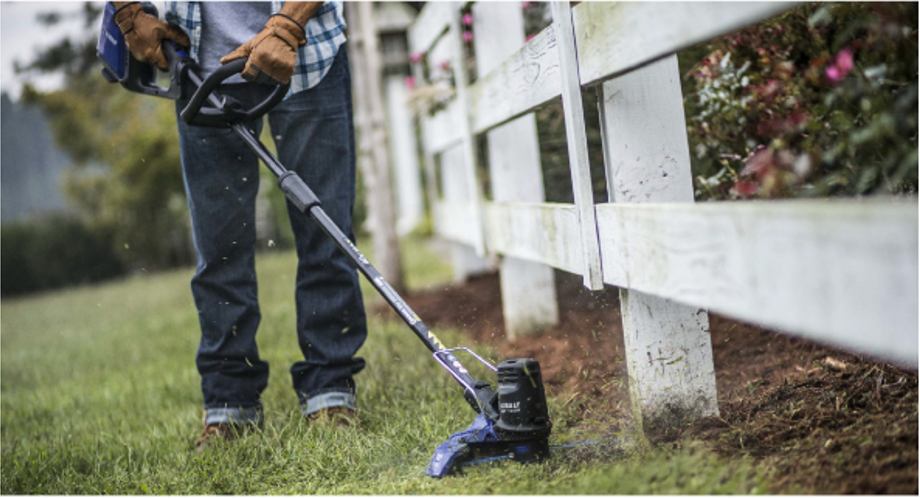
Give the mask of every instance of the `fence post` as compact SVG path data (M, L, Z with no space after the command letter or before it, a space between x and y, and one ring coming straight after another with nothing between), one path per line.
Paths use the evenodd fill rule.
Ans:
M545 198L535 115L531 113L491 130L487 134L492 199L496 202L514 201L531 202L543 202ZM536 332L558 323L559 315L553 269L548 266L503 255L500 265L500 279L504 322L508 339ZM473 5L473 28L477 70L480 76L487 74L522 46L525 40L523 12L518 2L481 2Z
M387 119L390 132L388 136L392 158L397 204L397 217L396 226L398 235L405 235L411 232L421 221L424 209L420 166L418 156L418 146L411 114L407 103L408 95L405 78L402 74L392 74L385 77L385 86L387 110Z
M450 203L459 203L472 202L476 185L471 185L465 167L464 149L462 145L457 145L446 150L440 154L441 187L444 200ZM451 242L451 260L455 282L460 283L467 281L469 277L495 270L493 269L486 258L478 255L475 248L461 242ZM479 226L478 221L474 225Z
M435 137L427 116L419 114L418 121L422 133L423 157L429 213L433 221L437 219L436 210L440 197L451 203L479 202L475 197L475 184L469 185L474 175L468 174L463 145L457 144L445 150L435 149L432 145ZM456 59L455 46L460 43L460 34L453 29L454 22L451 18L450 29L442 33L442 25L438 24L437 33L430 31L421 33L416 29L410 29L410 48L416 55L424 57L429 65L436 66ZM492 270L488 260L478 255L475 248L459 242L450 241L451 261L455 282L464 282L471 276ZM452 15L459 5L453 3L429 2L416 20L415 28L425 28L429 17L434 14L436 19L446 11ZM412 71L418 85L426 85L432 83L427 79L421 63L412 64ZM455 112L460 113L464 109L454 104L440 113ZM481 241L481 223L478 216L473 221L478 228ZM465 115L449 118L450 122L465 119Z
M611 202L626 203L651 202L693 202L694 198L682 96L676 55L671 55L640 69L606 82L598 89L608 193ZM708 315L705 310L687 306L632 290L620 289L625 347L634 420L648 434L665 427L674 427L700 417L719 413L718 408Z
M578 215L582 250L583 264L582 272L584 285L591 290L599 290L603 288L599 243L594 205L593 192L588 156L587 139L577 61L574 31L570 3L564 2L552 2L553 27L557 40L557 48L559 56L562 101L570 170L572 181L574 201Z
M478 165L478 158L476 152L475 136L472 132L468 109L468 80L462 35L462 27L460 6L462 2L452 2L451 6L450 23L447 36L452 44L451 59L454 76L457 103L461 117L458 124L461 130L461 143L460 148L463 153L463 169L469 189L469 201L472 205L472 214L475 219L473 225L475 230L473 247L477 256L485 257L485 249L484 232L482 220L482 194L477 173Z

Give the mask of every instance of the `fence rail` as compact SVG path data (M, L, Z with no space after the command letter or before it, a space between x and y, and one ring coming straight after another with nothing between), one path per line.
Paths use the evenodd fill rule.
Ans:
M908 364L917 362L917 230L905 229L917 223L917 203L911 202L864 201L770 201L766 202L706 203L689 206L664 204L604 204L596 206L604 265L604 283L634 289L839 346Z
M675 51L782 13L792 3L649 3L583 2L573 8L566 2L553 3L553 24L531 39L508 52L500 62L476 52L478 64L489 67L470 85L459 70L455 82L458 98L439 113L421 117L429 182L439 177L443 199L436 188L428 188L435 233L463 247L481 247L508 260L536 263L582 275L589 289L606 284L620 287L633 408L639 421L654 422L658 414L675 407L689 418L718 412L706 309L916 368L918 339L918 206L916 200L836 200L694 203L688 145ZM489 136L490 163L505 158L514 145L496 139L496 132L518 123L541 105L562 98L575 204L542 203L542 192L483 201L472 145L478 135ZM431 65L449 56L457 66L461 9L468 3L431 3L425 7L410 32L410 50L427 55ZM593 203L580 91L589 86L598 92L609 203ZM507 172L508 164L489 164L492 192L514 191L510 183L526 177ZM494 26L476 31L477 47L488 47L491 39L507 44L509 34ZM506 317L527 315L527 300L503 299ZM503 266L503 297L513 282ZM485 3L472 5L474 13L499 8ZM652 349L658 361L648 362Z

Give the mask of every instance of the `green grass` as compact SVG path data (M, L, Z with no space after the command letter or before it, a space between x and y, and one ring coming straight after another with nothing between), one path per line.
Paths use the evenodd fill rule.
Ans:
M763 477L745 461L724 462L700 448L637 453L629 457L602 447L587 447L565 453L542 464L523 466L510 462L478 466L462 476L434 481L422 473L435 446L474 419L454 383L403 325L371 317L369 338L361 353L368 361L368 368L358 376L362 430L340 432L302 422L287 369L300 355L294 332L293 275L295 256L290 252L260 254L258 265L263 322L259 335L260 352L271 364L270 384L264 395L266 428L233 444L219 444L203 455L191 451L201 423L201 397L194 359L199 331L189 288L190 270L139 276L116 282L2 301L2 362L0 368L0 441L2 445L2 493L83 494L233 494L550 493L746 493L763 491ZM404 246L410 288L435 285L450 279L450 270L416 238ZM557 400L551 400L551 411L559 429L574 416ZM438 331L445 344L464 343L457 331ZM577 438L573 432L561 428L553 435L553 443ZM377 299L364 288L369 302Z

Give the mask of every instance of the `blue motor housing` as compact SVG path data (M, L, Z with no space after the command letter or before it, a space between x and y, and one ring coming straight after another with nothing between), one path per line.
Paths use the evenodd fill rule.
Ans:
M115 7L113 3L106 1L100 34L97 44L97 54L104 65L103 74L109 82L122 82L127 78L129 53L123 35L114 20Z
M131 55L124 37L114 19L116 9L112 2L106 2L99 38L97 42L97 55L103 64L102 75L111 83L119 83L129 91L176 100L181 97L180 71L175 70L188 59L187 53L177 47L173 50L164 50L170 67L170 84L168 89L157 85L157 69L152 65L137 60ZM142 2L143 11L154 16L158 16L158 11L152 3Z

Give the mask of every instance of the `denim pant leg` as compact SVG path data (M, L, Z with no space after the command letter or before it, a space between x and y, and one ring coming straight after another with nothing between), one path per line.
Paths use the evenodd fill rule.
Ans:
M254 260L255 238L255 203L259 182L257 158L230 129L187 126L177 115L182 168L191 216L194 243L198 258L198 265L191 286L200 321L201 339L196 358L206 410L206 423L228 422L261 423L261 394L268 382L268 363L260 359L254 336L260 321ZM244 85L227 85L220 92L240 98L251 91ZM187 102L179 101L176 114ZM254 130L261 124L251 124Z
M299 260L296 289L298 341L305 359L291 366L293 385L306 415L331 406L354 406L355 384L353 376L365 367L365 361L355 355L367 336L366 318L356 268L314 221L287 203ZM281 161L287 168L296 171L319 197L326 212L353 241L352 214L355 197L355 150L352 114L350 77L344 45L339 51L332 68L316 87L293 95L269 114L269 121Z

